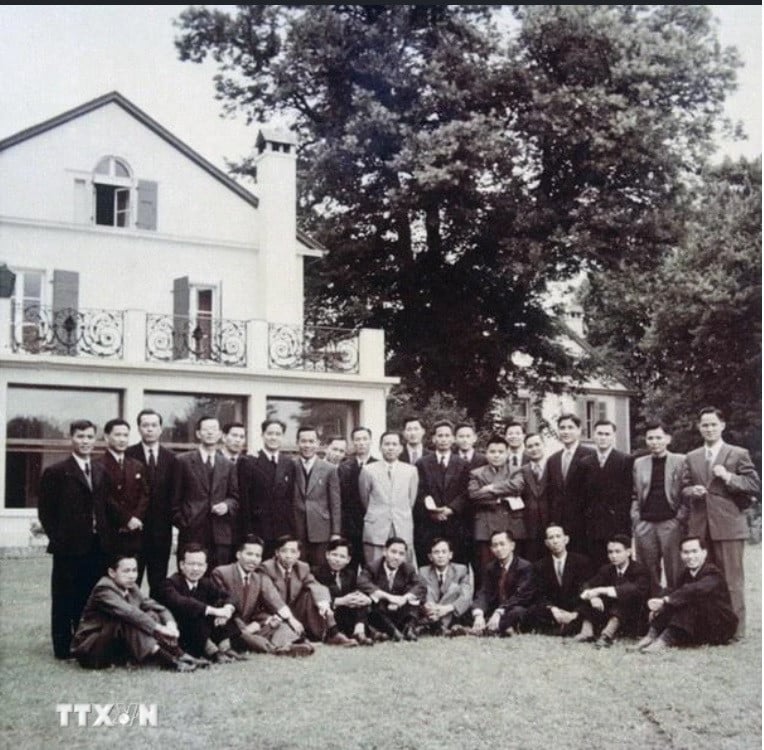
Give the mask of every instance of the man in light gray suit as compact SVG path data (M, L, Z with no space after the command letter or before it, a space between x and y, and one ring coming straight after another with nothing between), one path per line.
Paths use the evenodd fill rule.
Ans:
M305 553L305 560L312 566L319 566L325 559L326 549L329 541L341 536L341 506L340 485L336 466L315 456L319 443L316 428L308 426L301 426L297 432L299 456L295 461L297 465L293 507L295 523L295 531Z
M399 460L404 445L399 432L387 431L380 437L380 448L383 460L366 464L359 474L359 492L361 503L365 509L363 532L364 558L367 565L384 556L385 544L389 538L400 537L406 541L408 561L413 562L413 520L412 509L416 500L418 488L418 472L415 467Z
M683 568L680 555L680 542L689 511L681 496L681 477L685 456L667 451L672 437L661 423L653 422L646 425L645 440L650 453L635 460L633 466L633 483L634 495L631 508L631 519L637 559L649 569L652 577L652 594L657 594L661 578L661 563L665 574L667 587L672 590L676 587Z

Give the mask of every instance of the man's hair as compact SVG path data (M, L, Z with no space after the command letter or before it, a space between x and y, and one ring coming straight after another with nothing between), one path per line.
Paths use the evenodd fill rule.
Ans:
M448 538L442 537L434 537L430 542L427 550L431 552L434 547L441 543L446 543L448 546L450 551L453 551L453 546L452 542Z
M135 554L119 552L120 553L115 553L109 556L107 562L108 569L114 570L116 571L118 567L120 562L125 559L129 559L137 561Z
M403 437L398 431L392 430L387 430L381 434L380 439L380 445L381 445L385 437L389 435L393 435L397 436L401 445L405 442Z
M508 529L502 529L500 530L496 530L492 532L489 538L489 543L492 543L494 537L501 534L506 534L508 539L513 542L515 542L515 538L513 532Z
M108 435L112 432L115 427L120 426L124 426L128 428L128 432L130 430L130 426L128 422L121 418L115 418L115 419L108 420L104 426L104 434Z
M213 420L219 422L218 418L213 415L206 414L199 417L196 422L195 429L197 431L201 430L201 426L204 421L209 421Z
M706 406L700 410L698 417L699 422L705 414L713 414L721 421L725 421L724 415L722 411L718 408L713 406Z
M141 421L144 416L157 416L161 427L163 423L163 419L161 414L153 409L148 408L142 410L138 412L136 419L136 425L140 428Z
M565 413L560 416L557 420L558 429L562 421L571 420L576 426L580 428L582 423L581 419L576 415L572 413Z
M246 432L246 427L244 423L239 421L232 421L234 422L229 422L222 426L222 433L227 435L231 429L236 428L243 428Z
M455 425L454 430L455 435L462 429L467 428L471 430L475 433L476 429L474 424L470 422L460 422Z
M350 553L350 545L348 540L344 538L340 537L329 541L326 548L327 552L332 551L340 547L346 547Z
M208 551L204 545L196 542L188 542L181 550L179 556L179 562L184 562L186 558L187 554L204 553L206 563L209 558Z
M316 433L317 438L318 436L318 432L316 427L311 425L300 425L297 430L296 437L298 441L302 433L307 432L312 432Z
M300 541L295 535L291 534L286 534L279 536L276 540L275 545L275 549L279 550L287 544L287 543L296 542L298 543L298 547L300 547Z
M617 543L623 545L626 549L630 549L632 541L630 537L625 534L617 533L610 536L607 540L607 544L613 543Z
M263 433L267 430L270 425L275 424L281 427L282 432L286 432L287 427L283 421L276 419L266 419L260 425L261 429L261 433Z
M506 447L508 447L508 443L505 437L497 434L493 434L488 438L486 445L487 448L494 444L502 444Z
M410 415L403 420L403 424L404 428L410 423L414 422L418 422L421 428L425 429L425 425L420 417L412 415Z
M670 432L665 423L659 420L654 420L646 423L644 430L645 434L650 431L661 429L662 431L668 435Z
M509 422L505 425L504 429L505 435L510 427L520 427L524 434L525 432L525 427L520 421L514 420Z
M693 535L689 535L682 538L679 545L680 551L685 543L693 541L697 541L702 549L707 549L707 544L704 539L699 536Z
M385 549L387 549L394 544L403 544L404 548L408 550L408 544L405 539L397 536L393 536L388 539L385 543Z
M524 440L524 445L525 443L527 446L527 442L530 438L537 437L541 439L543 444L543 438L540 433L534 432L530 432L525 435Z
M614 432L618 431L615 423L610 420L602 419L595 422L593 426L593 430L600 426L608 426L612 427Z
M248 534L241 540L237 546L236 551L239 552L243 550L246 545L258 545L264 548L264 540L260 537L256 535L252 534Z
M550 528L558 528L562 531L564 535L568 535L564 527L561 523L551 522L546 525L544 532L544 538L546 538L547 532Z
M81 431L89 429L97 430L96 424L89 420L85 419L81 419L70 422L69 433L72 437L76 431Z
M441 427L446 427L454 434L454 426L452 422L448 420L438 420L433 426L432 430L433 434Z
M368 434L370 441L372 437L372 430L364 426L356 426L351 432L351 442L355 435L355 434L362 431Z

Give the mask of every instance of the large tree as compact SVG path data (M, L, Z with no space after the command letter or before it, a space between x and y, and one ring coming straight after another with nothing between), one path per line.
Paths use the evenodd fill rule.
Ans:
M252 122L287 114L300 139L299 169L302 224L332 248L324 263L311 269L314 322L384 327L390 353L389 367L423 403L435 392L451 393L479 420L494 396L510 392L520 383L544 391L580 373L557 342L558 324L548 304L547 281L569 278L583 270L608 271L633 258L656 263L675 236L670 217L682 192L682 175L704 161L727 93L734 84L735 54L720 47L706 6L516 6L510 25L505 10L489 6L401 5L239 6L233 14L194 6L180 15L177 45L181 59L200 62L210 55L220 66L216 92L228 112L242 112ZM253 162L245 157L236 170L253 175Z

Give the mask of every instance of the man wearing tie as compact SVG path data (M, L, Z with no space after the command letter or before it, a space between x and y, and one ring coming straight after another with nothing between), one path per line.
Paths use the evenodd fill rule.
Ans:
M45 469L41 477L38 508L39 520L49 540L47 551L53 555L51 579L51 631L54 655L58 659L69 659L72 636L77 628L84 606L93 587L102 574L104 565L99 539L98 518L104 479L103 466L90 460L96 437L96 425L88 420L76 420L70 426L72 453L70 457Z
M222 455L234 464L243 456L246 450L246 426L241 422L231 422L223 425L220 451Z
M154 598L167 576L172 539L172 494L174 485L177 459L174 452L160 445L160 438L162 430L162 415L151 409L144 409L138 413L136 422L141 438L140 442L127 448L124 455L143 464L149 491L149 503L144 517L143 540L143 549L138 562L138 587L141 583L144 570L146 570L150 594Z
M505 436L508 446L508 466L511 473L519 470L521 466L529 460L524 450L525 431L523 425L515 420L506 425L505 432Z
M454 452L462 459L467 462L469 471L487 465L487 460L484 454L478 451L474 447L477 441L477 436L474 426L470 423L465 422L456 425L455 432L455 443Z
M761 492L761 482L747 450L725 443L721 437L726 426L721 411L713 407L707 407L700 412L698 426L705 445L687 454L681 478L682 496L689 505L688 533L703 540L709 548L709 560L722 571L727 583L734 611L738 618L736 637L745 637L745 613L743 555L745 542L749 535L747 519L744 511L751 505L754 496Z
M401 461L415 465L424 456L432 452L424 446L423 442L426 432L422 420L414 416L404 419L404 428L403 433L405 441L405 446L400 458Z

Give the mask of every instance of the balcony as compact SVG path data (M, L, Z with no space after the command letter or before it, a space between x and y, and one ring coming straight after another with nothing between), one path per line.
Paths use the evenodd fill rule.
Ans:
M42 357L113 360L136 366L148 363L171 365L194 365L255 371L299 371L309 373L352 375L375 378L384 377L384 333L375 329L355 330L273 323L255 319L239 320L209 317L188 317L145 312L140 310L60 309L36 305L19 306L0 298L0 355L10 351L14 355L33 355Z

